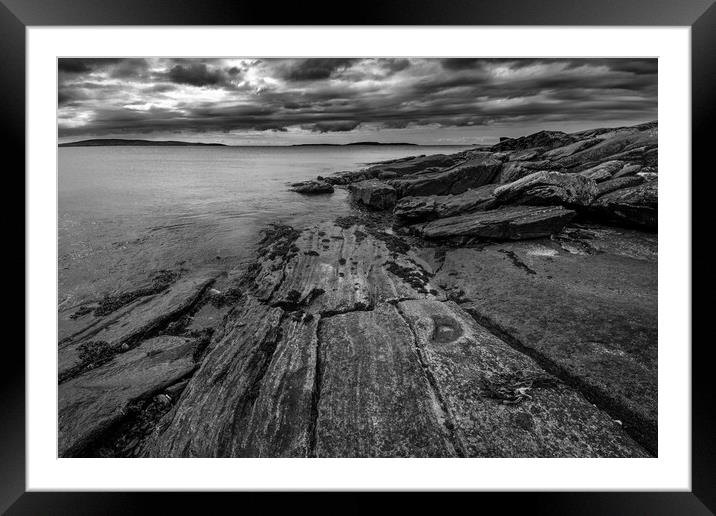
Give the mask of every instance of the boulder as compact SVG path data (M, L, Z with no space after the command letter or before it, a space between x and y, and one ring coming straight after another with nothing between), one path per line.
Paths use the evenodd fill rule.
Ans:
M302 182L291 184L291 190L298 193L310 195L332 193L334 192L334 187L329 182L322 180L311 180Z
M439 219L420 226L415 229L426 238L433 239L445 239L457 237L475 237L492 240L517 240L535 238L552 235L561 231L564 227L574 216L576 212L560 207L515 206Z
M392 172L400 177L423 171L428 168L442 169L451 167L457 163L460 158L456 155L435 154L431 155L413 157L401 160L378 164L371 167L367 170L371 177L379 177L381 173Z
M642 184L645 180L643 177L635 175L629 175L631 176L616 177L598 184L597 187L598 193L598 197L617 190Z
M512 161L504 164L500 172L496 181L498 183L504 184L513 182L526 176L539 171L549 170L551 166L550 161Z
M630 227L639 227L651 230L656 230L658 226L658 181L652 180L642 184L615 190L599 197L590 208L590 213L592 213L599 219L607 222Z
M656 149L658 141L657 131L654 127L643 131L635 131L615 132L613 136L604 139L600 142L585 149L555 161L559 166L576 171L581 171L608 160L618 160L639 163L654 159L649 153Z
M494 191L497 185L492 184L468 190L462 194L442 196L408 197L400 198L394 210L394 214L401 220L415 222L441 218L483 210L491 209L495 203Z
M392 209L396 202L397 197L395 188L388 184L377 180L365 180L349 185L352 200L360 203L374 210L383 210Z
M598 183L611 179L613 175L624 167L624 162L617 160L610 160L578 173L579 175L593 180Z
M618 178L636 175L643 167L637 164L626 164L625 166L616 172L613 176L614 178Z
M490 158L486 158L481 156L442 171L427 173L391 181L392 185L396 188L399 197L458 194L470 189L485 185L494 182L502 165L500 161Z
M575 174L566 174L550 171L541 171L529 175L511 183L500 186L494 191L498 204L559 205L570 207L577 207L588 206L596 198L597 192L596 183L591 179Z

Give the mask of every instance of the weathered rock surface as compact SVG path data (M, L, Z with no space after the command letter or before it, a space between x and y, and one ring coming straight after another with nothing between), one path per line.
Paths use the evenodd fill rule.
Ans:
M429 220L490 209L496 205L494 193L496 185L492 184L468 190L458 195L416 197L403 197L397 204L393 212L398 218L410 222Z
M349 188L353 200L375 210L385 210L392 209L396 202L397 196L395 188L386 183L376 180L365 180L350 185Z
M623 168L625 164L623 161L615 160L607 161L583 171L578 173L580 175L593 180L598 183L612 178L615 173Z
M578 388L601 407L607 408L612 416L656 454L657 432L657 241L655 236L637 231L602 228L582 228L568 231L550 240L496 244L476 249L449 249L434 280L485 326L537 360L541 366Z
M295 192L309 195L316 194L334 193L334 187L328 182L324 180L311 180L302 182L291 184L291 190Z
M255 284L226 318L224 328L215 335L198 370L192 377L174 408L163 418L142 448L144 456L191 457L251 456L260 457L317 457L566 456L642 456L646 454L602 411L470 319L457 305L446 303L412 253L389 234L359 226L325 224L296 234L286 231L266 248L250 282ZM274 284L266 290L265 279Z
M513 349L474 321L472 317L455 304L426 300L409 300L398 305L414 331L419 353L434 382L437 391L445 406L446 416L454 427L454 438L462 455L470 457L597 457L602 456L641 457L648 456L633 440L624 435L620 426L577 393L546 372L527 356Z
M410 196L419 196L457 194L464 192L469 189L479 187L494 182L502 166L501 161L489 158L478 157L471 160L442 171L426 173L396 180L389 182L396 188L399 197Z
M130 347L164 324L190 308L215 279L216 271L205 271L180 279L166 290L158 294L142 297L104 317L96 319L86 327L61 343L58 352L58 373L61 381L73 375L101 355L117 353L123 345Z
M575 174L566 174L549 171L543 171L531 174L511 183L497 187L494 192L498 204L558 205L563 205L569 207L580 207L590 205L596 197L597 193L596 183L589 178Z
M190 338L164 336L147 340L137 347L125 353L118 354L108 363L59 385L58 440L59 456L70 456L80 452L105 430L122 419L130 402L151 395L180 380L192 372L195 366L193 359L194 343Z
M496 181L498 183L510 183L529 175L540 171L549 170L552 166L549 161L515 161L504 164Z
M539 132L523 137L507 139L491 147L491 150L496 152L503 151L521 151L527 149L538 147L543 147L549 149L560 147L573 142L575 139L566 133L558 131L539 131Z
M321 386L316 429L316 457L439 457L456 455L444 424L444 420L416 354L416 347L412 331L393 305L384 304L369 312L355 312L324 319L319 333L321 360Z
M616 177L598 184L597 187L597 191L598 197L617 190L624 188L636 186L644 183L645 179L642 177L635 175L630 175L628 176Z
M658 225L658 183L655 179L639 185L618 189L600 196L591 207L590 211L598 217L608 222L629 226L646 228L652 230L656 230Z
M459 237L475 237L491 240L517 240L543 237L558 233L575 215L574 211L559 207L515 206L439 219L415 228L419 234L429 239L445 239Z

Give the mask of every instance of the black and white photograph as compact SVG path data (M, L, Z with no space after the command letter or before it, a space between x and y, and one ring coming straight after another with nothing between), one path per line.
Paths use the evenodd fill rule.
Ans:
M658 60L652 57L588 58L400 57L130 57L57 59L57 310L58 456L64 458L329 458L651 458L658 457Z

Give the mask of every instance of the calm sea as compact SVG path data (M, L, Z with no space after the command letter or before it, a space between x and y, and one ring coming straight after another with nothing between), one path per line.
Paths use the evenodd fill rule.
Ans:
M58 246L59 302L62 307L132 287L157 269L212 267L231 269L250 259L261 229L271 222L280 222L299 228L347 214L351 210L344 190L337 189L334 194L308 197L288 191L286 184L338 171L362 168L367 163L414 155L458 152L466 147L352 146L348 147L84 147L59 149L58 209Z

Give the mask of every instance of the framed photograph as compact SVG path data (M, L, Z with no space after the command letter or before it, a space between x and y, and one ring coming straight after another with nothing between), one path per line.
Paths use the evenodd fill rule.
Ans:
M631 0L618 7L586 2L506 2L489 6L427 2L366 6L350 25L326 7L276 9L221 2L5 1L0 11L7 148L25 167L25 350L13 349L15 373L2 378L7 408L2 439L2 508L12 514L149 511L147 500L187 510L187 499L176 492L336 491L462 491L496 498L506 509L551 514L709 514L716 509L713 416L705 341L694 332L693 313L709 303L692 302L693 225L705 219L694 208L691 170L705 161L707 129L713 125L716 12L710 1L647 3Z

